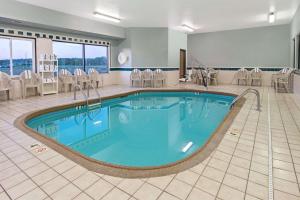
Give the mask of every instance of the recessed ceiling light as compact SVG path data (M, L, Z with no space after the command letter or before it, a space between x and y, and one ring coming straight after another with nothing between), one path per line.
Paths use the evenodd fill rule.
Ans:
M269 14L269 23L274 23L275 21L275 14L276 13L272 12L270 13Z
M98 17L105 20L111 21L116 23L120 23L121 21L121 19L116 17L111 16L106 14L100 13L95 11L93 14Z
M195 29L192 27L185 24L182 24L181 27L187 31L190 32L194 32Z

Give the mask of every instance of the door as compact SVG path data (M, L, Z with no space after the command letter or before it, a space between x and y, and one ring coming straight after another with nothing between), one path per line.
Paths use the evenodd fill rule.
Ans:
M182 49L180 49L180 62L179 75L180 77L178 78L185 78L186 74L186 50Z

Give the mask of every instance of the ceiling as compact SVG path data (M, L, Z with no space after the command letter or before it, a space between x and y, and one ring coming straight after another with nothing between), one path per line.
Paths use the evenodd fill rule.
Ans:
M180 25L186 24L197 29L195 32L207 32L236 29L264 26L269 26L268 19L268 13L275 10L276 16L276 21L273 25L280 24L285 24L290 23L300 3L300 0L84 0L86 1L78 0L16 0L18 1L70 14L93 20L102 21L93 15L94 11L108 14L122 19L121 23L116 24L112 23L118 26L127 27L167 27L180 30Z

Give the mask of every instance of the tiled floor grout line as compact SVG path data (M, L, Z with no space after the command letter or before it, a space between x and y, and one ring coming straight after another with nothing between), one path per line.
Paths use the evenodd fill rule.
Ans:
M296 180L297 180L297 183L298 183L297 175L296 174L296 170L294 164L293 157L291 151L289 140L287 136L285 124L282 118L282 109L280 105L279 106L278 101L277 94L275 94L276 104L279 110L281 122L283 126L285 138L286 138L289 152L291 156L293 167L294 172ZM297 184L298 186L298 192L299 190L299 185Z
M254 104L254 100L252 99L250 100L252 101L250 109L248 111L247 116L243 125L243 127L240 131L240 133L238 137L238 139L235 145L234 150L228 163L229 163L225 171L224 177L222 179L220 187L219 186L218 190L216 194L215 197L218 198L218 195L220 191L220 188L221 188L227 172L230 164L232 160L234 153L236 150L236 148L238 144L239 140L244 129L247 122L247 120L250 114L252 108ZM250 173L250 169L247 170L249 170L248 173ZM245 192L244 193L245 195Z
M37 187L40 188L47 196L48 197L51 199L52 199L43 189L39 187L31 177L22 169L12 160L6 155L5 156L13 163L14 163L19 170L24 173L25 176L27 176L27 178L31 180L36 186L36 187L35 187L31 190L16 198L19 198L32 191L36 189ZM8 194L8 192L3 188L6 193ZM18 185L22 183L22 182L18 184L16 185ZM0 152L1 152L3 153L1 149Z
M59 176L60 175L66 179L69 183L70 185L70 183L76 187L82 192L85 192L83 191L71 181L68 179L64 177L64 175L58 172L54 169L52 168L64 162L66 161L63 161L59 163L58 163L52 167L48 165L45 161L41 160L38 156L35 156L40 162L44 164L51 169L55 171L55 172L59 175L48 181L44 183L41 186L49 182ZM21 171L22 172L39 188L51 199L52 199L50 194L48 194L45 190L44 192L43 188L39 186L41 185L35 184L37 183L29 176L28 176L26 172L22 169L13 161L8 157L6 157L10 160L18 167ZM15 144L16 144L27 151L29 151L26 148L19 144L15 142ZM37 188L33 188L33 189L24 194L19 197L17 198L19 198L32 191ZM34 177L41 174L42 173L48 170L48 169L41 171L40 173L34 176ZM60 189L54 192L53 194L59 191L64 188L60 188ZM11 139L10 137L9 137L5 134L7 137ZM73 168L73 167L69 169L67 170L69 170ZM18 185L22 183L22 182L18 184L16 185ZM3 131L2 134L4 134ZM87 195L89 196L88 193ZM76 167L75 165L74 167Z
M269 196L269 200L273 200L274 198L273 181L273 153L272 138L271 121L271 114L270 97L270 93L268 88L268 109L267 107L268 113L268 156L269 154L268 161L268 186L269 186L268 190Z
M246 183L245 194L248 188L248 182L250 181L249 179L251 170L252 162L255 162L251 159L253 159L255 144L256 144L256 138L258 130L259 121L261 116L261 112L263 112L262 109L261 111L257 111L259 112L258 115L257 119L255 132L253 145L251 155L249 170L249 171L246 181L247 179ZM261 98L261 102L259 103L263 102L264 98L264 92L265 92L263 89L263 95L260 96L262 96ZM244 197L244 200L246 199L246 194ZM263 110L263 106L261 106L261 110L262 108Z
M161 195L165 192L171 195L172 196L174 196L175 198L179 198L175 196L174 195L167 192L166 190L171 183L175 178L177 175L176 173L169 182L164 188L160 194L156 199L159 199ZM148 183L146 180L147 183L151 185L158 188L158 187L150 183ZM135 192L136 193L138 190Z
M7 196L10 200L13 200L4 188L0 183L0 187L1 187L3 191ZM1 194L1 193L0 192L0 194Z
M296 122L294 115L293 115L291 110L289 106L288 107L289 103L288 105L286 98L283 99L287 107L292 118L294 122L296 127L297 127L299 133L300 131L300 129L297 123ZM291 154L292 162L293 163L294 171L296 175L296 178L299 190L300 191L299 179L298 178L295 166L293 155ZM296 106L298 110L300 109L298 108L300 107ZM288 138L287 136L287 140L289 140ZM290 153L292 152L291 151L290 149ZM288 147L290 148L290 146Z
M198 189L200 189L196 187L196 185L199 180L203 174L203 173L207 167L208 165L208 164L212 158L212 154L211 154L208 161L207 162L202 171L200 175L197 179L194 185L193 185L191 190L187 196L186 198L187 200L195 187ZM211 194L205 191L203 192L205 192L209 194ZM214 152L213 155L215 152L214 150Z

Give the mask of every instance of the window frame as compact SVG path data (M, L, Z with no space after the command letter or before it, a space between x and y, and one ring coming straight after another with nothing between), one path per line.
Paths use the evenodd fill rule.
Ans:
M12 51L13 53L12 44L12 40L20 40L31 41L32 43L32 67L31 71L36 72L37 68L36 67L37 60L36 55L36 39L34 38L24 37L18 36L14 36L0 35L0 39L8 39L9 41L9 47L10 53L9 51L10 56L9 60L10 60L9 72L11 72L7 75L10 75L12 77L17 77L20 75L14 75L13 72L13 57Z
M110 73L111 63L111 50L110 45L91 44L82 43L66 41L56 40L53 39L52 42L69 43L75 44L79 44L82 45L82 52L83 64L83 68L85 72L87 72L86 69L86 64L85 49L86 45L91 46L97 46L106 47L107 49L107 62L108 60L107 67L107 72L105 72L102 74ZM53 43L52 46L53 48Z
M300 34L298 34L295 38L295 66L296 64L295 69L296 67L299 71L300 69Z

